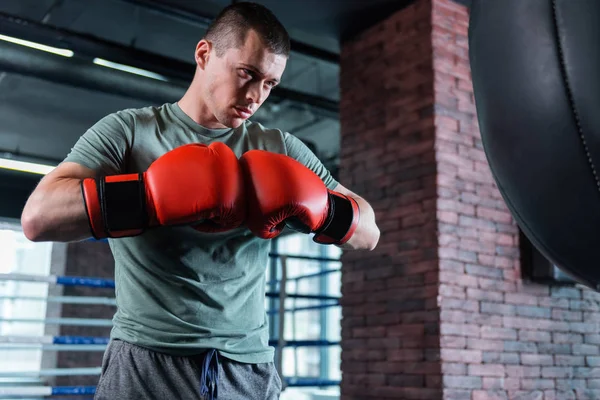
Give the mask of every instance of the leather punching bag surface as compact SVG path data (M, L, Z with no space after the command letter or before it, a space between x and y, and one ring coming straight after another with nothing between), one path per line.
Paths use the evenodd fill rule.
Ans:
M544 256L562 270L580 282L596 290L600 289L600 0L472 0L470 13L469 49L475 99L483 145L494 177L507 206L525 234Z

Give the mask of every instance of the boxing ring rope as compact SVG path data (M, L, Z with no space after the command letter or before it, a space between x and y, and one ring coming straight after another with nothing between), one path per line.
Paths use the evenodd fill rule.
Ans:
M274 252L270 252L268 257L277 258L285 257L289 259L294 259L310 261L315 261L336 262L342 262L337 258L324 257L316 256L312 256L293 254L282 254ZM288 279L293 279L292 277Z
M51 303L73 304L86 305L103 305L116 306L116 300L114 299L103 297L94 297L88 296L84 297L80 296L52 296L44 297L22 296L4 296L0 295L0 300L11 300L34 301L39 301Z
M91 337L69 336L43 336L39 337L27 336L0 336L0 345L5 344L38 345L48 344L65 345L108 345L110 338L108 337ZM285 343L287 347L302 347L325 346L333 346L341 344L337 341L319 340L286 340ZM269 340L269 345L273 346L277 346L281 343L276 339Z
M106 345L75 345L53 344L30 344L8 343L0 343L0 350L32 350L55 351L65 352L68 351L86 352L95 351L102 352L106 350Z
M56 387L44 386L35 386L31 387L23 386L0 386L0 399L7 399L26 396L40 396L45 397L61 395L91 395L95 394L96 386L60 386ZM333 380L322 380L310 378L284 378L285 384L289 387L303 387L326 386L337 386L341 382Z
M15 344L30 345L34 344L38 345L45 344L70 345L108 345L110 338L108 337L90 337L68 336L43 336L39 337L27 336L0 336L0 344ZM337 341L319 340L287 340L285 342L288 347L301 347L324 346L333 346L341 344ZM269 340L269 345L277 346L280 342L276 339Z
M45 369L37 371L0 371L0 378L19 377L28 377L32 378L45 377L50 377L65 376L78 375L82 376L87 375L101 375L101 367L92 367L90 368L67 368L49 369Z
M112 319L97 319L75 318L57 318L35 319L7 318L2 318L0 321L7 323L33 323L49 325L81 326L108 327L112 327Z
M69 336L43 336L39 337L19 336L0 336L0 343L27 344L49 344L72 345L106 345L110 342L108 337L91 337Z
M20 274L0 274L0 281L11 281L34 282L57 284L68 286L81 286L101 288L114 288L115 284L114 280L79 277L61 276L56 276L52 275L48 276L44 276ZM339 300L339 296L330 296L306 294L287 294L286 298L325 300ZM268 292L264 294L268 297L280 298L279 292Z
M284 348L339 346L339 341L318 340L286 340L283 335L285 328L285 313L292 313L292 324L296 323L295 318L296 312L320 310L332 307L339 307L339 296L311 294L289 293L285 290L287 282L294 282L297 289L297 282L303 279L320 277L341 271L337 269L329 269L300 276L288 277L286 262L287 258L332 262L339 262L338 259L297 255L287 256L270 252L270 257L278 257L281 261L281 279L266 282L271 285L278 285L284 289L277 292L267 290L265 297L278 299L279 308L266 310L269 315L279 314L278 337L270 340L268 344L276 348L277 367L285 387L315 387L338 386L340 381L305 377L285 377L282 370ZM20 350L33 349L47 351L104 351L109 342L110 337L62 336L44 336L38 337L30 336L6 335L0 337L0 350ZM0 399L31 397L47 397L61 395L94 395L95 386L23 386L9 385L4 382L0 384ZM74 286L83 286L97 288L115 288L115 280L89 277L51 275L47 276L8 273L0 275L0 281L34 282L53 285ZM88 367L86 368L59 368L30 371L0 371L0 379L5 380L11 378L38 378L68 376L100 375L102 367ZM53 303L91 305L101 305L116 306L116 299L107 297L50 296L46 297L2 295L0 300L11 301L29 301ZM63 318L28 319L23 318L0 318L1 323L26 323L52 325L106 327L112 327L112 319ZM297 300L322 302L320 304L301 306L296 305ZM292 299L293 307L285 307L285 299ZM36 385L43 384L43 381L36 381Z
M340 297L338 296L319 295L305 294L288 294L287 293L286 298L296 299L321 300L332 300L339 301ZM280 298L278 292L267 292L264 294L268 297Z
M339 306L339 302L334 302L336 303L318 305L289 308L284 310L286 312L292 312L303 311L316 310L325 309L327 308ZM275 314L279 312L276 310L268 310L268 314Z
M115 288L115 284L114 280L108 279L83 277L50 275L46 276L21 274L5 273L7 274L0 274L0 281L6 281L8 280L13 281L36 282L55 284L66 286L82 286L98 288Z
M21 397L26 396L40 396L44 397L62 395L91 395L95 394L96 386L61 386L57 387L43 386L32 387L14 386L0 386L0 398L13 398L17 396Z

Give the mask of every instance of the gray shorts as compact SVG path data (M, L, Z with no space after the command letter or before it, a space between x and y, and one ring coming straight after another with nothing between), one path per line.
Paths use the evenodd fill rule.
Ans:
M156 352L118 340L111 340L104 355L101 374L94 399L99 400L144 400L148 399L167 400L208 400L213 398L219 400L279 400L282 384L274 363L250 364L240 363L217 355L213 352L192 357L174 356Z

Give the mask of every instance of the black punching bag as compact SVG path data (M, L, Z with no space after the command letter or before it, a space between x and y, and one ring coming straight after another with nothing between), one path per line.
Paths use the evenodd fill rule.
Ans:
M525 234L542 254L558 267L578 281L596 290L600 289L600 0L472 0L470 12L469 49L475 99L483 146L496 183L510 211Z

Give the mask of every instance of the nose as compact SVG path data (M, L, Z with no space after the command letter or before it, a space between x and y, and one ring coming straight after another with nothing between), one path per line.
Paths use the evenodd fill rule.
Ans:
M247 100L251 103L255 103L260 105L265 99L266 90L265 91L261 82L257 82L249 85L247 93Z

